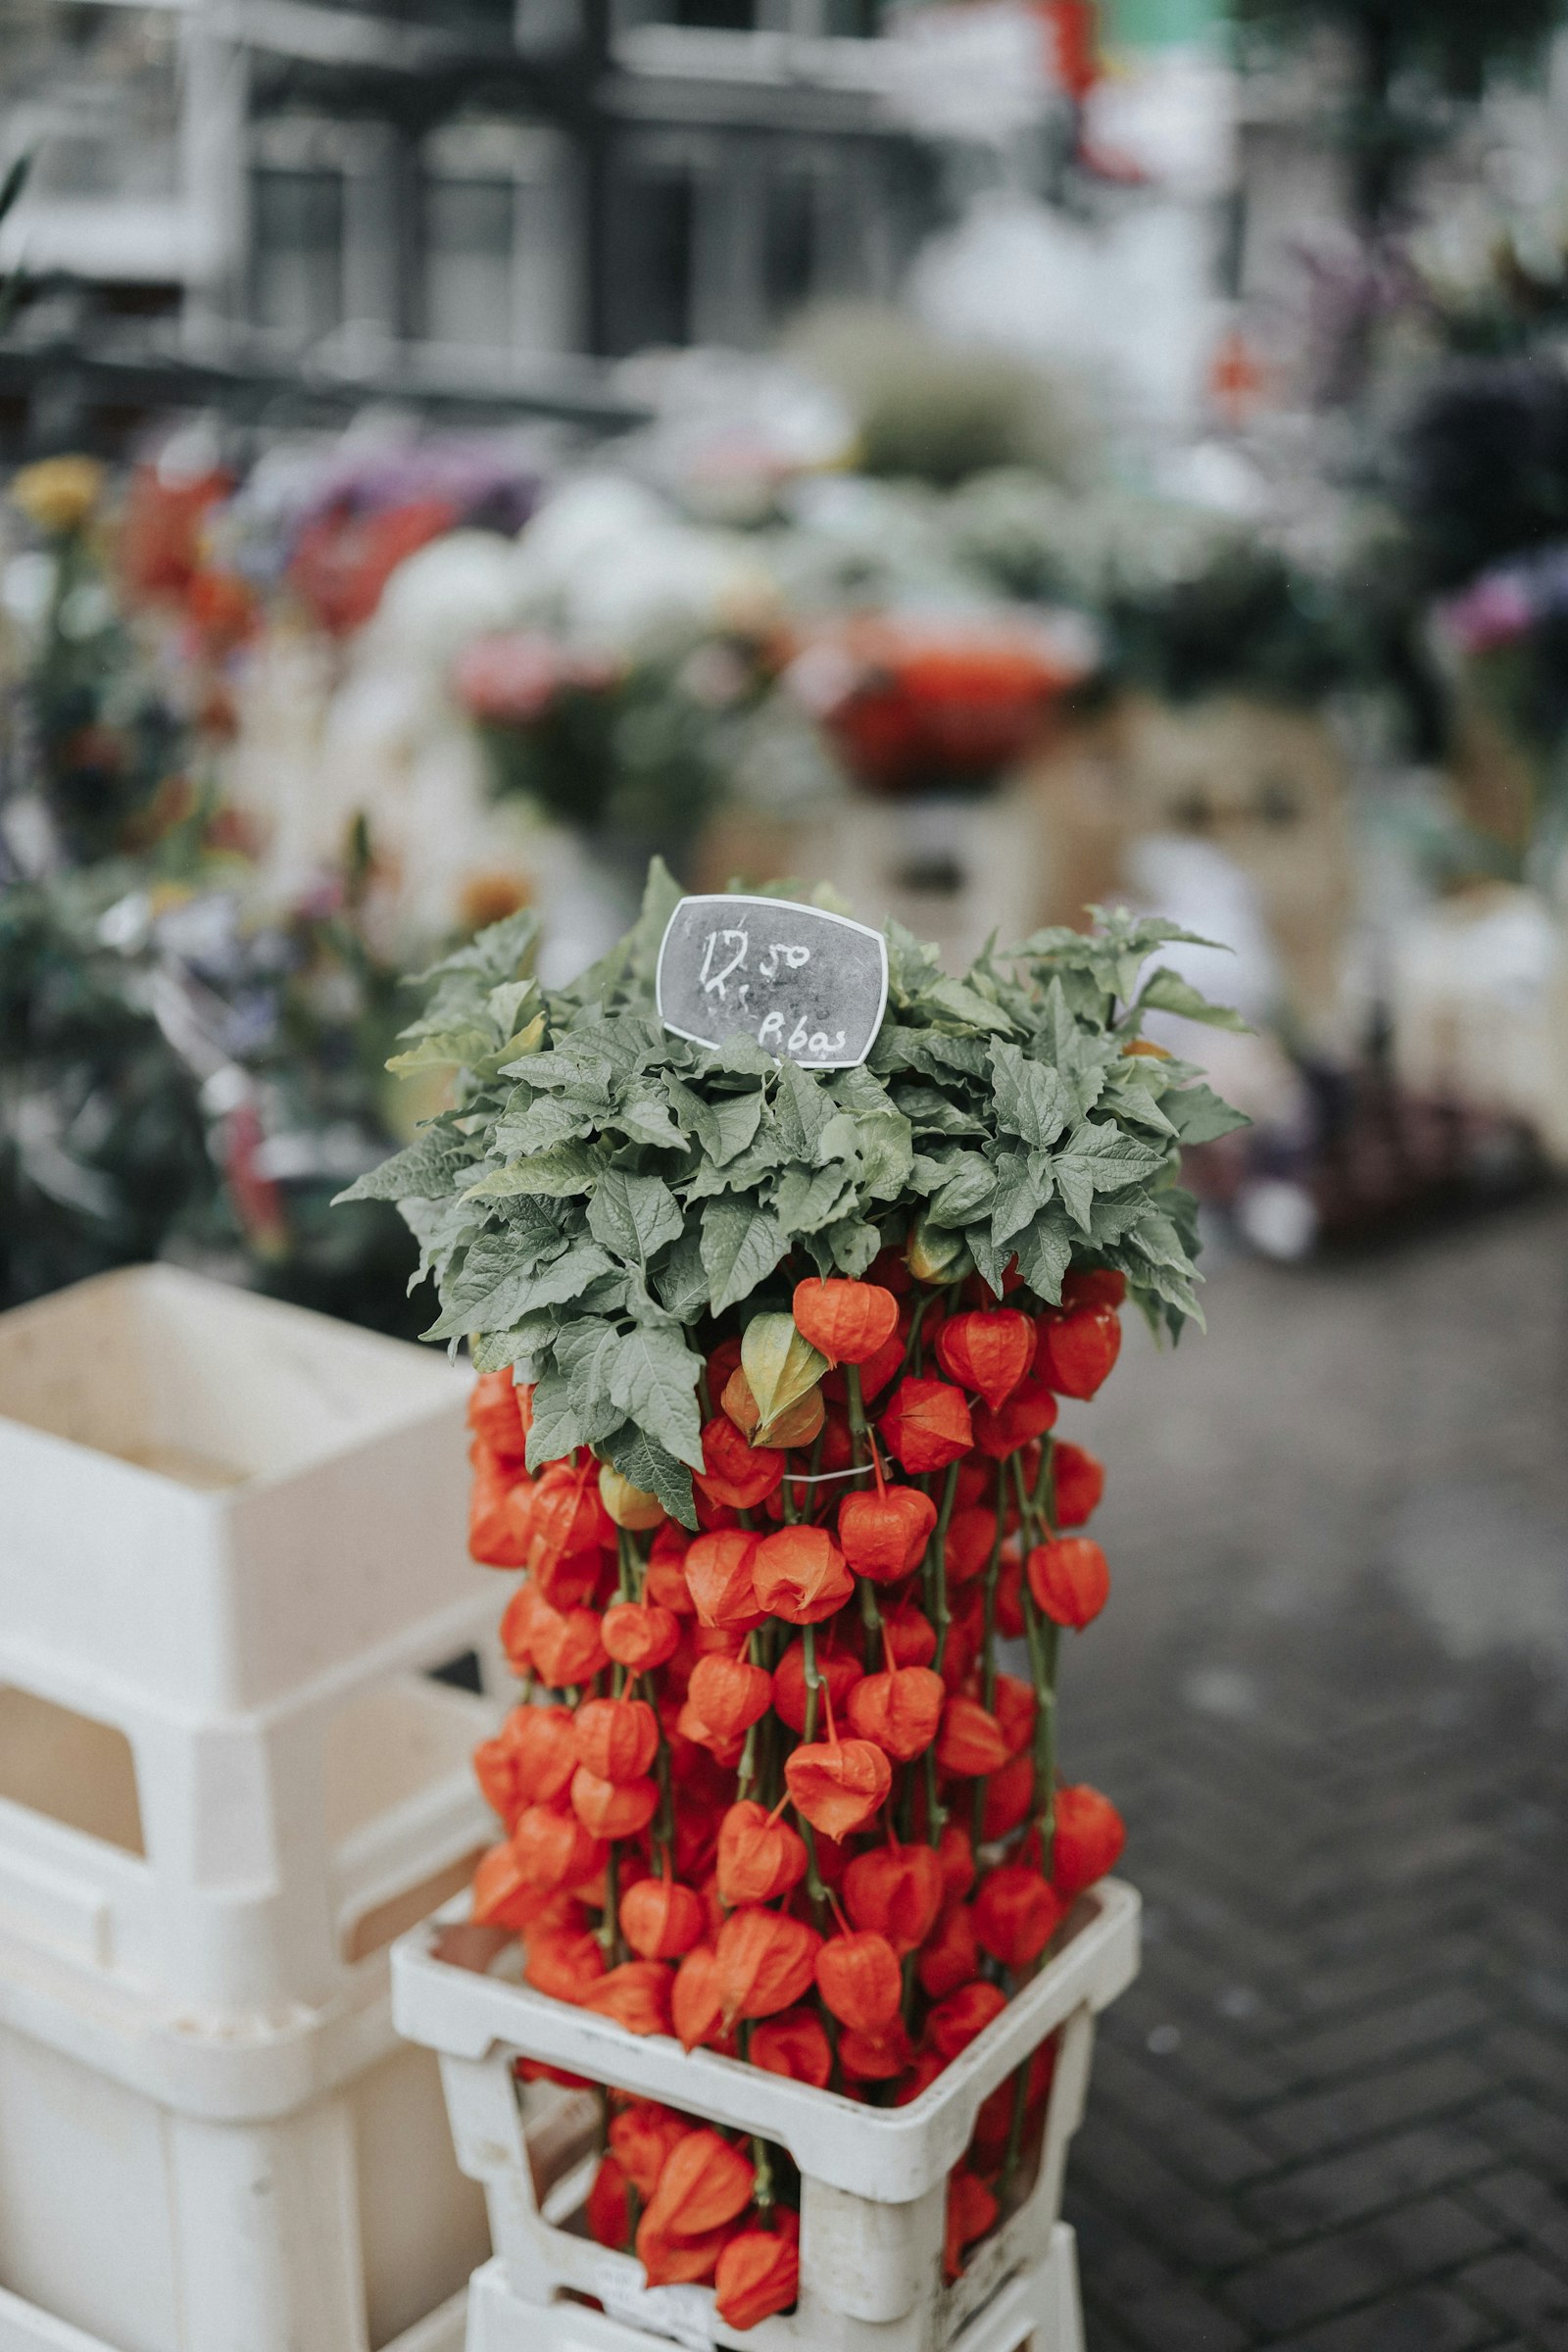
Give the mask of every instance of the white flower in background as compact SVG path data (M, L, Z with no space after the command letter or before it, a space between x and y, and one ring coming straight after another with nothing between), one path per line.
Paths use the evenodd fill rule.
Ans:
M444 672L465 647L474 639L509 626L517 616L526 594L526 573L517 542L488 531L463 528L438 538L405 559L391 575L374 617L364 633L367 656L373 662L406 662Z
M677 651L701 635L746 625L774 608L772 581L754 548L741 534L688 524L652 492L620 476L586 475L560 488L526 528L518 544L519 568L532 616L557 624L569 643L587 650L647 658Z

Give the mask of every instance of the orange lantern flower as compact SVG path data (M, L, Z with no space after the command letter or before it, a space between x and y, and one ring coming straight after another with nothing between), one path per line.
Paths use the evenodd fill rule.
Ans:
M1084 1537L1058 1538L1034 1547L1028 1555L1027 1572L1031 1592L1044 1615L1058 1625L1082 1630L1102 1611L1109 1594L1108 1565L1099 1543Z
M983 1949L1008 1969L1024 1968L1038 1958L1064 1916L1064 1904L1049 1882L1036 1870L1023 1863L1005 1863L993 1868L977 1889L973 1909L975 1936Z
M944 1469L967 1452L974 1441L969 1407L962 1392L948 1382L909 1375L900 1383L883 1414L879 1425L882 1441L906 1471L915 1475Z
M936 1629L913 1601L906 1601L882 1612L882 1629L885 1645L895 1668L932 1665L937 1651Z
M704 1469L696 1474L697 1484L710 1500L738 1510L755 1508L780 1485L784 1474L785 1456L781 1449L752 1446L746 1437L726 1415L718 1413L705 1425L702 1434Z
M686 2050L720 2039L725 2030L722 2021L722 1994L716 1953L711 1947L700 1943L684 1956L677 1970L671 1999L673 2029Z
M715 2309L719 2318L738 2332L750 2329L765 2318L789 2310L799 2298L799 2252L790 2238L772 2230L745 2230L729 2240L718 2256L714 2274Z
M947 1692L942 1678L926 1667L908 1667L864 1677L852 1689L846 1712L851 1729L859 1739L871 1740L897 1761L907 1762L924 1752L938 1733Z
M1001 1987L979 1979L963 1985L937 2003L927 2018L925 2035L927 2043L948 2062L957 2057L1006 2007L1006 1996Z
M944 2256L945 2277L951 2284L963 2273L965 2252L994 2227L1001 2211L995 2194L967 2167L956 2167L950 2180L947 2200Z
M755 2185L755 2168L751 2159L714 2130L708 2127L687 2131L669 2151L645 2213L656 2234L693 2238L734 2221L751 2201Z
M767 1613L798 1625L815 1625L835 1613L854 1594L855 1580L840 1551L824 1529L796 1525L784 1527L761 1540L757 1549L753 1579L758 1602Z
M659 1785L649 1776L617 1785L579 1765L571 1785L571 1804L580 1822L596 1838L612 1839L633 1838L646 1829L659 1805Z
M600 1779L619 1784L635 1781L649 1773L659 1749L659 1724L654 1709L644 1700L621 1697L587 1700L577 1708L572 1725L577 1761Z
M624 2175L645 2202L653 2197L665 2163L677 2145L695 2129L690 2120L652 2100L635 2099L612 2117L608 2128L609 2146Z
M856 1738L799 1744L785 1764L786 1783L797 1811L816 1829L840 1840L864 1826L886 1800L892 1782L891 1764L882 1748L867 1740Z
M639 2036L670 2034L673 1972L666 1965L654 1960L638 1959L610 1970L583 1998L581 2006L607 2018Z
M945 2062L934 2052L923 2051L916 2053L908 2072L894 2093L894 2105L906 2106L922 2094L945 2070Z
M962 1903L955 1903L944 1913L917 1960L916 1973L922 1988L933 2001L938 2001L978 1978L981 1957L970 1907Z
M1038 1318L1035 1368L1038 1377L1059 1395L1078 1399L1093 1398L1117 1361L1123 1334L1115 1305L1092 1302L1068 1311L1050 1309Z
M902 2012L903 1983L898 1955L887 1937L873 1930L841 1933L822 1944L815 1957L815 1981L825 2006L845 2027L875 2039L883 2038Z
M844 1871L843 1898L850 1920L857 1929L874 1930L886 1937L900 1957L923 1945L936 1921L944 1898L942 1869L934 1849L925 1844L889 1843L853 1857Z
M1035 1693L1030 1684L1019 1677L1005 1674L997 1674L993 1695L993 1709L1010 1753L1014 1755L1031 1743L1035 1727L1037 1706Z
M521 1468L526 1454L527 1428L511 1369L479 1375L469 1395L466 1409L467 1425L497 1456Z
M1126 1842L1125 1823L1110 1800L1088 1785L1059 1787L1055 1792L1052 1875L1057 1893L1065 1903L1113 1868Z
M544 1600L560 1612L582 1607L594 1597L604 1570L606 1554L597 1547L564 1554L548 1554L532 1566L533 1581Z
M803 1734L807 1724L808 1691L805 1676L805 1646L797 1642L785 1650L774 1671L772 1703L781 1720L797 1734ZM864 1672L858 1660L848 1652L827 1645L817 1648L817 1672L827 1693L825 1701L819 1691L819 1704L830 1704L836 1714L844 1709L851 1693Z
M810 1985L815 1956L822 1939L812 1928L784 1914L750 1904L734 1910L721 1929L715 1945L725 2026L740 2018L761 2018L797 2004Z
M477 1563L501 1569L514 1569L525 1566L528 1554L525 1526L520 1526L513 1505L516 1483L498 1470L487 1475L477 1472L470 1491L467 1533L469 1554ZM521 1485L527 1490L532 1483L524 1480Z
M524 1981L545 1995L577 2005L606 1972L606 1957L598 1937L584 1929L529 1932Z
M1054 1427L1059 1407L1049 1387L1036 1378L1025 1378L998 1409L979 1407L974 1416L974 1444L992 1459L1003 1459L1018 1451Z
M531 1564L536 1568L571 1553L598 1548L615 1533L601 1503L597 1483L597 1465L590 1456L581 1468L555 1463L543 1471L535 1485L528 1513Z
M876 2037L846 2029L840 2033L838 2049L841 2071L852 2080L858 2082L891 2082L902 2076L912 2062L914 2054L907 2030L901 2019L896 2019L883 2036Z
M600 2162L585 2204L585 2217L591 2234L596 2242L612 2250L620 2251L628 2247L631 2239L630 2207L625 2175L613 2156L607 2154Z
M679 1623L675 1613L665 1606L647 1601L617 1603L606 1611L601 1627L601 1640L610 1658L634 1673L651 1672L669 1660L679 1643Z
M976 1871L972 1842L968 1833L958 1822L951 1820L943 1828L936 1850L943 1877L946 1895L949 1899L963 1899L974 1886Z
M1033 1809L1035 1786L1035 1766L1032 1753L1027 1748L1013 1755L1003 1769L989 1776L985 1784L981 1833L988 1842L1005 1838L1028 1818Z
M729 1626L746 1630L761 1624L766 1614L758 1604L755 1583L758 1539L745 1530L733 1529L699 1536L690 1545L684 1561L685 1580L701 1624L708 1626Z
M947 1318L936 1335L936 1355L944 1371L964 1388L979 1393L988 1408L995 1412L1030 1369L1037 1339L1029 1317L1014 1309L1000 1308L987 1311L967 1312Z
M772 1679L766 1670L719 1652L700 1657L690 1677L687 1699L678 1722L682 1735L706 1744L730 1741L739 1738L767 1712L772 1699Z
M757 2067L821 2088L827 2087L833 2068L832 2048L820 2020L808 2008L794 2008L756 2023L750 2041L750 2062Z
M859 1492L841 1498L838 1516L839 1544L847 1560L856 1573L878 1583L896 1582L918 1567L938 1515L935 1501L917 1489L892 1485L879 1492Z
M719 2255L737 2232L732 2225L693 2237L677 2236L652 2229L645 2213L636 2232L635 2245L649 2286L710 2283L714 2278Z
M896 1296L878 1285L850 1279L808 1279L797 1285L792 1301L793 1317L802 1337L834 1366L845 1363L857 1366L874 1356L890 1341L897 1328L899 1312Z
M554 1803L564 1794L576 1763L572 1716L565 1708L521 1706L512 1709L495 1738L480 1744L473 1753L474 1771L481 1792L509 1828L528 1802Z
M633 1885L620 1899L618 1919L624 1940L639 1957L655 1960L681 1958L699 1942L705 1930L703 1903L691 1888L671 1879L652 1876Z
M981 1576L988 1566L995 1538L997 1521L995 1510L983 1505L973 1505L955 1511L950 1522L944 1551L945 1567L950 1588L969 1583Z
M728 1907L774 1902L790 1892L806 1875L808 1859L805 1843L794 1830L755 1801L741 1800L726 1809L719 1831L717 1848L717 1883L720 1899Z
M557 1891L584 1885L605 1865L607 1849L575 1814L538 1803L527 1806L514 1824L509 1841L523 1885L539 1890Z
M1054 1523L1059 1532L1085 1525L1102 1498L1106 1477L1102 1466L1091 1453L1066 1441L1057 1441L1053 1453Z
M543 1888L524 1877L510 1839L487 1850L476 1865L471 1891L471 1918L475 1924L502 1928L517 1934L530 1926L553 1902L556 1890L548 1886Z
M587 1607L573 1607L564 1612L556 1610L549 1602L538 1596L528 1621L528 1639L534 1664L542 1680L553 1690L576 1690L591 1681L609 1663L600 1635L600 1621L597 1613Z
M1008 1760L1008 1746L995 1716L977 1700L956 1694L947 1700L937 1743L937 1760L943 1770L964 1777L979 1778L999 1771Z

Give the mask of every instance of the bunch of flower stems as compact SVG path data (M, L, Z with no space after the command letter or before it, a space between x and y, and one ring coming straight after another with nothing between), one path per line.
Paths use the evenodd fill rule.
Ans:
M478 1560L524 1573L502 1617L502 1638L524 1693L475 1766L506 1832L475 1876L474 1918L522 1936L527 1984L642 2034L669 2034L844 2097L883 2107L915 2100L1043 1966L1078 1896L1117 1859L1124 1831L1109 1800L1057 1775L1056 1686L1060 1635L1097 1617L1109 1592L1103 1552L1081 1529L1100 1500L1104 1477L1093 1455L1054 1435L1060 1399L1092 1397L1117 1358L1122 1278L1094 1269L1067 1276L1060 1303L918 1283L891 1251L861 1280L804 1280L786 1311L757 1312L702 1334L704 1425L694 1531L586 1448L528 1470L532 1395L496 1372L475 1387L471 1547ZM650 2281L711 2281L728 2324L745 2328L795 2299L799 2186L782 2151L710 2130L654 2104L607 2093L607 2145L587 2213L598 2238L637 2252ZM1051 2089L1049 2043L982 2107L970 2147L949 2183L948 2275L1024 2194Z

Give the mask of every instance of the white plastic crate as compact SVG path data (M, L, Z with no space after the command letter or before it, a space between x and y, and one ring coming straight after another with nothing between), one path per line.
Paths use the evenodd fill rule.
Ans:
M85 2002L103 1977L161 2000L169 2017L218 2020L322 2006L371 1973L383 1987L390 1939L463 1884L492 1826L472 1784L467 1755L500 1711L496 1702L430 1683L420 1671L470 1647L493 1659L496 1580L466 1558L466 1376L424 1351L160 1266L96 1279L0 1317L0 1946L35 1946Z
M1011 2352L1011 2340L964 2332L1015 2279L1033 2279L1041 2311L1035 2352L1078 2352L1070 2239L1057 2235L1066 2149L1083 2112L1096 2014L1129 1984L1138 1967L1138 1896L1127 1886L1107 1881L1079 1899L1061 1951L920 2097L902 2109L872 2109L662 2036L635 2037L605 2018L553 2000L472 1963L493 1946L453 1920L428 1922L394 1948L394 2017L405 2035L439 2052L459 2164L485 2186L497 2258L475 2295L468 2352L510 2352L523 2341L525 2313L538 2327L527 2352L573 2346L615 2352L663 2336L689 2346L755 2347L755 2352ZM740 2334L716 2319L710 2289L645 2286L639 2262L601 2247L574 2227L594 2170L592 2102L580 2098L577 2142L564 2103L552 2148L538 2132L526 2146L512 2066L523 2055L785 2146L802 2174L801 2296L796 2310ZM946 2180L967 2147L981 2103L1053 2034L1059 2035L1038 2173L1021 2206L982 2244L954 2287L942 2283ZM585 2333L583 2315L563 2298L590 2295L625 2335Z
M488 2249L483 2200L453 2160L435 2061L393 2035L384 1989L366 1982L357 2000L245 2032L217 2033L160 2023L106 1985L85 2008L62 1993L38 1956L6 1952L0 1984L0 2352L460 2352L467 2275Z

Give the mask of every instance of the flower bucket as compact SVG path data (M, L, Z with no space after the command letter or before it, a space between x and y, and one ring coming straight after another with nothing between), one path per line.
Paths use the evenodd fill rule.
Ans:
M1069 2140L1082 2115L1097 2015L1129 1985L1139 1966L1138 1895L1120 1881L1103 1881L1078 1900L1043 1972L913 2103L880 2111L662 2036L638 2036L486 1968L496 1937L444 1916L406 1936L393 1951L394 2019L404 2035L438 2052L460 2166L485 2187L497 2259L484 2275L478 2307L500 2315L476 2340L484 2350L550 2343L543 2313L565 2303L572 2344L592 2342L574 2299L589 2296L619 2325L689 2346L753 2346L766 2352L932 2352L970 2342L968 2328L1003 2300L1003 2332L983 2339L1009 2347L1036 2330L1036 2352L1077 2352L1077 2285L1071 2239L1059 2217ZM599 2153L599 2101L564 2091L550 2125L526 2131L514 2069L518 2058L543 2063L784 2147L801 2172L801 2293L796 2309L740 2333L715 2317L712 2289L702 2285L645 2286L640 2262L595 2243L581 2218ZM968 2145L980 2108L1054 2034L1057 2047L1039 2161L1014 2205L953 2284L943 2280L947 2179Z

